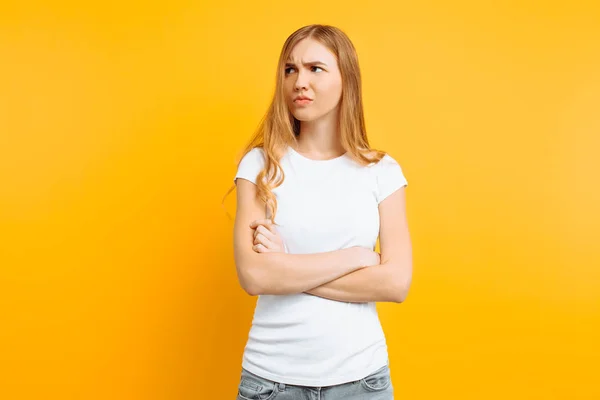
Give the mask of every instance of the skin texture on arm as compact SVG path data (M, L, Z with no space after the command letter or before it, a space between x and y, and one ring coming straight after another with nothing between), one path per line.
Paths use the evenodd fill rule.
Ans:
M333 300L349 302L404 302L412 279L412 248L405 209L405 189L401 188L379 204L380 224L381 264L373 268L360 269L334 280L308 290L305 293ZM253 250L260 251L283 252L282 241L276 232L272 232L265 226L266 220L259 220L250 225L255 229Z
M381 202L379 206L380 221L380 233L381 265L353 272L328 283L307 291L307 293L334 300L349 302L394 302L399 303L405 301L412 279L412 248L406 214L405 188L400 188Z
M355 271L379 263L379 256L375 257L370 250L358 247L329 252L313 254L288 254L281 252L258 252L253 250L254 230L251 226L252 221L265 218L265 204L256 197L256 184L241 178L236 180L237 188L237 209L234 230L234 256L238 278L243 289L250 295L269 294L292 294L301 293Z

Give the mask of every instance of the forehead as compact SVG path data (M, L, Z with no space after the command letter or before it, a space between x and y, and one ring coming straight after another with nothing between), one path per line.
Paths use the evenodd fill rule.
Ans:
M288 61L300 64L301 63L309 62L318 60L330 65L337 65L336 56L323 44L316 40L307 38L296 44L292 50L288 58Z

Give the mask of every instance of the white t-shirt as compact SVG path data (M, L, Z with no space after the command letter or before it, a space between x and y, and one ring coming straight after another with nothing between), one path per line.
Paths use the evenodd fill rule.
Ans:
M295 385L316 386L336 385L361 379L388 364L387 344L378 316L375 303L355 303L335 301L303 293L290 295L259 295L243 357L242 367L259 376L278 382ZM325 252L357 246L375 249L380 227L378 204L393 192L407 184L400 165L387 153L379 163L363 166L354 161L346 154L331 160L312 160L290 148L280 161L285 177L283 184L273 190L279 204L275 222L290 254L305 254ZM265 163L263 149L253 148L241 161L235 179L243 178L256 184L256 176Z

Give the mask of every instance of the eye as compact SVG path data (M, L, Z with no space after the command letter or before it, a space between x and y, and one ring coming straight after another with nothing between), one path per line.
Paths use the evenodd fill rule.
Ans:
M318 68L316 69L321 69L322 71L322 68L317 66L312 66L313 69ZM316 70L315 72L317 72Z
M288 67L284 69L284 72L287 76L287 74L292 73L287 71L292 70L295 68L291 67Z

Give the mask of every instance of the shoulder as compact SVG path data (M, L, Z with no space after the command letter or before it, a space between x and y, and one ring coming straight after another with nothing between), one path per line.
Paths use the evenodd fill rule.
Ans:
M384 165L399 165L398 161L392 156L388 153L387 152L381 160L380 160L379 164Z
M244 157L253 158L263 158L264 156L264 149L261 147L254 147L245 154Z
M374 162L370 164L369 163L369 167L373 168L377 171L378 170L384 169L396 166L400 166L397 160L391 155L389 153L385 153L383 157L377 162Z
M238 178L243 178L252 182L256 184L256 178L258 174L264 167L265 163L264 153L263 148L255 147L243 155L238 165L238 169L234 180Z
M240 161L240 164L253 165L260 165L264 164L265 160L265 155L264 151L262 147L254 147L245 154L243 156Z
M403 176L403 169L398 161L392 156L388 153L385 154L380 161L370 164L370 168L372 169L372 172L378 180L397 179L398 176Z
M396 158L387 153L379 162L372 164L371 168L374 174L377 185L377 199L379 203L391 194L400 188L408 185L408 183L402 168Z

